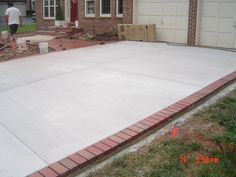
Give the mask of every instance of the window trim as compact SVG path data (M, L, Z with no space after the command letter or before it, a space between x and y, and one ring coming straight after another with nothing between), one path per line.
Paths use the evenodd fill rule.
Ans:
M102 0L100 0L100 17L111 17L112 9L112 0L110 0L110 14L102 14Z
M94 9L95 7L95 11L94 14L87 14L87 1L93 1L91 0L85 0L85 17L95 17L96 13L96 2L97 1L93 0L95 4Z
M121 15L119 12L119 0L116 0L116 17L123 17L123 12ZM123 8L123 7L122 6L122 8Z
M48 6L45 6L45 0L43 0L43 19L48 20L55 20L56 18L56 14L57 0L54 0L54 6L51 6L50 4L50 0L46 0L48 1ZM50 7L54 7L54 17L50 17ZM48 11L49 17L45 17L45 7L48 7Z
M35 1L36 0L32 0L31 3L31 10L34 10L35 12L35 6L36 8Z

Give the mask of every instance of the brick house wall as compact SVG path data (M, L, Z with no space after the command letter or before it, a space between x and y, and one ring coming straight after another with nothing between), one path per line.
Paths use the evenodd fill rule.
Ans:
M100 0L95 0L96 8L95 17L85 17L85 1L83 0L78 0L78 18L80 26L84 28L86 32L96 33L96 34L100 33L109 32L116 28L117 24L124 23L122 24L129 23L133 23L133 0L124 0L123 5L123 17L117 17L116 14L116 0L112 0L112 4L111 17L100 17ZM188 27L188 31L187 44L192 46L195 45L196 38L197 16L197 10L198 0L189 0L189 10ZM43 5L41 0L40 1L36 1L36 15L37 29L42 28L40 27L54 26L54 20L47 20L43 19ZM61 6L63 10L64 8L64 0L61 0Z
M54 19L44 19L43 16L43 0L36 0L35 3L36 19L36 27L37 29L49 27L47 26L54 26L55 24ZM60 3L62 9L64 9L64 0L61 0Z
M85 17L85 1L83 0L79 0L79 18L78 18L80 26L84 28L86 31L95 33L96 34L105 32L109 32L116 28L117 24L124 23L132 23L133 19L132 14L133 14L132 10L133 6L133 0L124 0L123 9L123 17L117 17L116 14L116 0L112 0L112 4L111 17L100 17L100 0L95 0L96 6L96 8L95 17Z
M111 17L100 17L100 0L95 0L96 6L96 12L95 17L85 17L85 1L83 0L78 0L78 18L80 26L82 27L88 32L100 33L109 32L116 28L117 24L124 23L132 23L133 19L133 0L124 0L123 5L123 17L116 17L116 0L112 0L112 4ZM43 6L42 1L36 1L36 19L37 29L44 27L50 26L54 26L54 20L43 19ZM64 0L61 0L61 6L63 10L64 8Z

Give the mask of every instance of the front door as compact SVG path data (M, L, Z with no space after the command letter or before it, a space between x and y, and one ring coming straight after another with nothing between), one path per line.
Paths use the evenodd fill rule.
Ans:
M76 22L74 21L78 20L78 0L70 0L70 8L71 6L70 11L70 17L71 19L70 18L71 22Z

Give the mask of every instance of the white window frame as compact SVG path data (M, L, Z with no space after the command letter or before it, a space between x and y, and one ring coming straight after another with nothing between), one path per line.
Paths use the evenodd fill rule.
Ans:
M111 17L112 9L112 0L110 0L110 14L103 14L102 11L102 0L100 0L100 17Z
M46 6L45 5L45 0L43 0L43 18L46 19L55 19L56 15L56 8L58 5L57 4L57 0L54 0L54 6L51 6L50 4L50 0L46 0L48 1L48 5ZM54 7L54 17L50 17L50 9L51 11L50 7ZM49 7L48 8L48 11L49 17L45 17L45 7Z
M85 17L95 17L96 11L96 1L94 0L85 0ZM95 11L94 14L88 14L87 11L87 2L90 1L94 1L95 5L94 9L95 7Z
M35 0L32 0L31 3L31 10L34 10L35 12Z
M123 12L121 15L119 12L119 0L116 0L116 16L119 17L123 17ZM124 9L123 6L122 8ZM124 1L123 0L123 2L124 2Z

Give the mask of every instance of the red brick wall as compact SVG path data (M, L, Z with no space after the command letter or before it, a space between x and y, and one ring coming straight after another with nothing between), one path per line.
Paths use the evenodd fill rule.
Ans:
M43 0L37 0L35 1L36 21L36 25L37 29L44 28L50 26L54 26L55 24L54 20L48 19L43 19ZM64 9L64 0L61 0L61 8Z
M124 0L124 6L123 13L123 17L116 17L116 0L112 0L112 4L111 17L100 17L100 0L96 0L96 12L95 17L85 17L85 1L83 0L79 0L79 22L80 26L84 28L86 31L91 32L98 33L109 32L116 28L117 24L122 23L132 23L132 1L134 0Z
M132 23L133 19L133 0L124 0L124 2L123 17L116 17L116 0L112 0L112 9L111 13L112 13L111 17L100 17L100 0L95 0L96 2L96 13L95 17L85 17L85 1L83 0L78 0L78 14L79 18L78 18L80 26L84 28L87 32L101 33L105 32L109 32L116 28L117 24L122 23ZM37 29L38 29L45 26L53 26L54 24L54 20L44 20L43 17L43 7L42 0L38 0L37 2L36 0L36 17ZM64 5L64 0L62 0L61 4L63 9Z
M193 46L195 45L196 35L197 18L197 8L198 0L189 0L189 12L188 29L188 39L187 44Z

